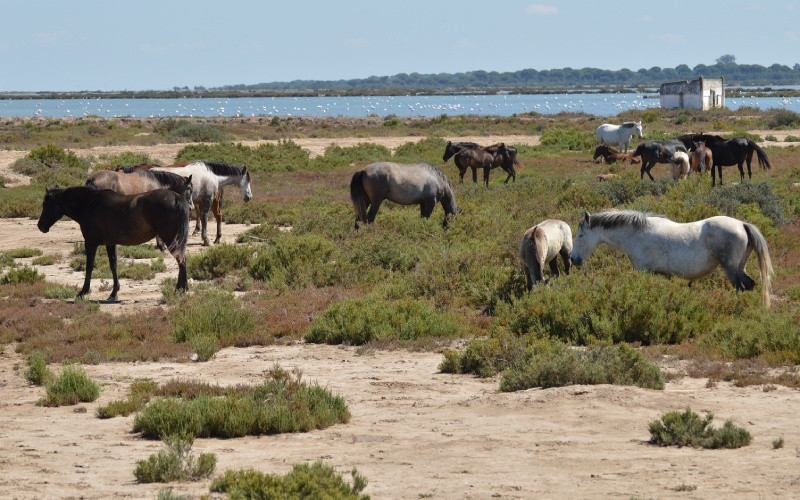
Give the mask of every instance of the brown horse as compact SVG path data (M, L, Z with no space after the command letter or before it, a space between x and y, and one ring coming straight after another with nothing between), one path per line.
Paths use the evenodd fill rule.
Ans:
M123 194L139 194L157 189L169 189L185 196L187 188L191 188L191 176L185 177L173 173L148 170L151 166L137 164L129 174L116 169L99 171L91 175L84 184L88 187L96 189L108 189Z
M605 163L610 164L620 161L627 161L631 164L635 164L641 161L630 154L621 153L611 146L605 145L601 145L596 147L593 158L596 161L601 155Z
M528 229L524 235L520 246L519 255L526 273L527 287L529 291L540 281L544 281L543 271L545 264L549 264L553 279L559 275L557 257L560 255L564 263L565 273L569 274L571 265L570 256L572 249L572 235L570 226L566 222L555 219L548 219Z
M693 144L693 150L690 156L691 165L691 169L699 173L703 173L712 168L713 164L713 155L711 149L706 147L705 142L701 141Z
M117 272L116 245L137 245L148 241L156 236L165 242L170 252L175 258L179 267L177 289L184 290L188 289L186 265L186 247L188 236L188 220L190 205L182 195L166 189L159 189L136 195L123 195L110 190L97 190L82 185L63 189L46 190L42 211L37 225L40 231L47 233L54 223L66 215L79 224L84 239L86 255L86 267L84 284L77 297L82 297L88 293L97 249L101 244L106 247L113 279L113 288L108 300L115 301L120 287Z
M523 167L516 159L516 149L505 146L503 142L486 147L470 148L463 148L455 154L454 160L460 171L460 176L462 180L467 168L472 168L473 180L477 184L477 169L482 167L484 174L484 183L488 188L490 170L497 167L502 167L508 174L505 183L512 179L515 181L516 173L514 166L516 164L520 166L521 171Z

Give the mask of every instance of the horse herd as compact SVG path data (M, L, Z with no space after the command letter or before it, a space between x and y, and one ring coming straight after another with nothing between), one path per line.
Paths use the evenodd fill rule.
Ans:
M221 238L221 200L224 186L237 185L246 202L252 198L248 168L225 163L197 161L166 166L140 165L104 170L91 175L84 186L46 190L38 228L45 233L64 215L78 222L85 241L87 262L84 283L78 297L88 294L97 247L105 245L114 283L108 301L116 301L118 290L116 246L142 244L155 237L160 247L166 247L178 263L179 271L176 289L187 290L186 252L190 211L193 205L198 218L194 233L201 232L203 245L210 245L206 230L209 210L217 220L216 244ZM519 252L530 291L543 277L544 266L549 265L553 277L558 276L557 256L561 256L567 274L572 264L580 265L600 242L625 252L636 268L695 280L721 265L736 290L751 290L755 283L744 271L750 252L757 252L765 305L769 306L771 262L764 238L755 226L729 217L716 217L685 224L637 212L610 211L592 215L585 213L574 242L569 224L550 218L524 232ZM746 137L728 140L705 134L684 135L670 141L644 141L630 155L626 152L632 133L642 137L641 123L630 123L615 128L607 124L598 127L596 157L603 155L607 163L623 160L633 163L641 156L641 179L657 163L669 163L679 170L676 179L689 174L689 153L698 172L717 167L721 178L721 166L738 164L743 179L742 163L747 161L749 175L753 151L763 169L772 167L764 151ZM460 213L449 177L430 163L405 164L378 161L354 173L350 183L350 194L355 213L355 229L362 223L372 224L384 199L403 205L419 205L421 217L429 218L438 202L444 210L443 228ZM484 147L473 142L447 142L443 160L453 157L461 179L471 167L473 180L477 184L477 169L483 169L486 187L490 170L499 166L508 173L505 183L516 178L516 167L522 168L515 149L502 143ZM624 152L612 150L607 143L614 141Z

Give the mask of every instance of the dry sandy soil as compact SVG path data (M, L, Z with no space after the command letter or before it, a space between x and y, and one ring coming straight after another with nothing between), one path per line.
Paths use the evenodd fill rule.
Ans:
M35 406L44 389L29 385L22 376L26 361L10 345L0 349L0 498L154 498L163 485L138 484L132 475L136 462L163 448L161 444L131 433L132 417L101 420L94 417L97 407L124 396L132 379L146 377L162 382L178 377L222 384L257 383L274 364L302 370L305 381L318 383L345 397L352 415L351 422L308 433L221 440L197 439L194 452L216 452L219 471L249 467L269 473L286 473L293 464L321 459L347 475L354 466L370 480L366 492L374 498L741 498L800 497L800 392L782 387L734 387L724 383L708 388L705 379L674 378L663 391L611 386L577 386L499 394L497 380L438 373L441 354L398 351L387 352L299 343L295 345L224 349L210 362L101 364L84 368L103 387L99 401L74 407L46 408ZM668 412L689 407L699 413L714 412L716 426L730 418L753 434L753 444L739 450L699 450L649 446L648 423ZM0 220L0 251L27 245L66 256L81 238L76 224L63 220L47 234L39 233L31 219ZM157 302L161 278L176 275L175 261L166 256L168 272L147 283L122 282L119 304L100 304L113 312L145 312ZM68 270L66 257L60 265L40 267L49 280L75 286L82 282L82 275ZM173 484L174 492L197 497L208 492L209 481ZM148 147L146 153L165 162L173 159L166 147ZM231 242L244 226L224 225L224 240ZM91 299L106 298L95 279ZM189 252L201 251L197 237L192 238ZM664 360L665 370L677 370L678 362ZM783 437L786 446L774 450L773 440Z

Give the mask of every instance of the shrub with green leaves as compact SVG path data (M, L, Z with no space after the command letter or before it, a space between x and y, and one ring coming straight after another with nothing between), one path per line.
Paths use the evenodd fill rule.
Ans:
M374 340L388 341L410 341L425 337L446 338L456 336L462 332L462 327L452 316L436 312L424 302L409 298L393 301L370 297L363 299L350 299L332 305L322 315L317 317L309 327L305 337L307 342L335 344L346 343L352 345L361 345Z
M541 146L546 149L557 150L584 151L592 149L595 145L595 136L577 128L549 127L542 132L540 139Z
M158 388L156 382L148 379L141 379L135 381L130 385L127 398L123 400L115 400L97 409L97 416L104 419L119 416L127 416L141 409L147 403Z
M310 385L300 381L300 373L292 374L279 368L274 368L263 383L257 386L236 388L222 396L199 395L191 400L186 400L172 397L155 399L137 414L134 420L133 431L142 433L143 437L152 438L175 434L198 437L215 437L228 438L255 435L291 432L304 432L314 429L322 429L338 423L346 423L351 417L343 398L316 384Z
M729 183L709 191L705 201L720 210L723 214L735 217L741 216L740 209L741 205L756 204L763 214L777 224L783 224L785 220L780 199L775 193L769 183L763 182L751 182L735 184Z
M15 259L20 258L28 258L43 255L43 250L36 248L22 247L5 251L4 254L8 257Z
M675 411L665 414L661 419L650 422L649 429L651 436L650 443L662 446L688 446L714 449L723 448L739 448L750 444L752 437L746 429L736 426L731 420L727 420L721 428L716 429L711 426L713 414L709 411L703 419L688 407L684 412Z
M195 481L212 476L216 465L216 455L212 453L202 453L196 457L190 453L195 439L190 436L183 436L173 435L164 438L165 448L157 453L152 455L145 460L139 460L133 474L140 483L163 483L177 481Z
M11 269L4 275L0 279L0 284L36 283L36 282L45 280L45 275L38 272L35 268L26 265L21 267Z
M354 468L351 472L352 485L347 484L340 474L336 473L333 468L320 460L311 464L296 464L286 476L281 476L266 474L251 469L237 470L227 470L224 475L214 480L210 487L210 491L216 493L227 493L233 498L326 498L348 500L368 500L369 496L361 493L367 486L367 479Z
M252 333L255 327L255 320L251 312L243 308L239 300L230 292L213 288L205 288L197 291L194 295L185 297L179 304L171 309L170 316L175 342L195 341L201 338L209 338L222 345L228 345L239 336Z
M55 378L55 376L51 370L47 367L48 357L40 351L32 351L28 357L28 368L24 374L26 380L35 385L43 386L47 386L52 383Z
M221 244L209 248L199 255L191 255L187 260L187 268L189 276L195 279L208 280L225 276L239 269L247 269L253 254L253 248L248 246L225 244Z
M640 352L623 343L612 346L602 346L590 347L583 350L573 349L559 342L543 341L536 343L529 347L522 359L503 372L500 379L500 390L508 392L536 387L546 388L580 384L602 384L631 385L652 389L664 389L664 381L658 366L644 358Z
M302 288L310 286L322 287L337 284L337 270L334 262L337 251L337 246L325 237L313 234L294 234L290 233L275 241L274 245L261 247L250 262L249 273L254 279L266 282L270 288Z
M100 391L99 385L90 378L80 366L74 365L65 365L62 372L54 382L47 386L47 393L44 399L36 403L45 406L59 406L72 405L82 402L90 402L95 400L99 397Z

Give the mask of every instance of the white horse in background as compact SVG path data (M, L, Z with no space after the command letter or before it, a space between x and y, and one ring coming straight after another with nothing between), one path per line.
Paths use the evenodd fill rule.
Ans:
M676 181L686 179L690 172L690 167L689 156L686 152L680 151L676 151L673 155L671 162L670 160L671 176Z
M548 219L526 230L520 246L519 255L526 273L527 287L529 291L540 281L544 281L543 271L545 264L549 264L552 279L559 275L557 257L560 255L564 263L565 273L569 274L571 265L570 258L572 247L572 234L570 226L565 221L554 219Z
M641 120L638 122L626 122L621 125L605 124L600 125L596 130L596 145L606 144L612 146L617 145L620 152L627 153L632 134L636 134L640 140L643 136Z
M756 253L761 278L764 304L768 308L770 304L772 266L769 252L764 237L756 226L727 216L717 216L690 223L677 223L668 219L633 211L608 211L590 215L587 211L579 225L571 256L572 264L581 265L600 243L604 243L625 253L635 268L666 275L673 275L692 280L705 276L718 266L722 266L728 279L737 290L753 290L755 283L745 272L745 267L752 250Z

